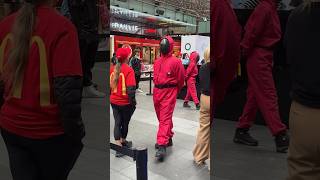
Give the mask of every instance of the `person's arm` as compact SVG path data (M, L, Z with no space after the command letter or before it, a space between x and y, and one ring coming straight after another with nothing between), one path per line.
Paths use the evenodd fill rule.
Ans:
M178 85L177 83L179 91L184 87L185 81L185 71L184 67L180 61L177 63L176 71L177 69L177 75Z
M249 54L256 42L260 37L262 33L265 28L269 28L266 25L268 21L268 18L270 18L270 13L268 8L265 8L265 6L259 5L258 5L251 16L250 17L245 28L245 32L244 37L241 43L242 51L245 56Z
M85 136L85 132L84 125L82 121L81 112L82 87L82 80L81 76L64 76L62 77L58 77L54 78L54 92L57 103L59 107L61 119L65 133L69 136L76 141L80 141Z
M64 25L65 31L59 35L55 43L55 47L52 53L52 60L53 84L54 96L58 105L60 113L61 122L63 126L65 134L69 137L76 142L80 142L85 135L85 130L81 115L81 110L82 88L83 88L82 81L82 75L80 53L76 29L72 24L68 22Z
M186 81L190 76L191 74L194 70L194 68L197 68L195 63L191 62L187 68L185 75L185 77Z
M127 76L126 81L126 87L128 88L126 88L129 99L130 104L134 106L136 106L137 103L136 102L135 93L136 95L136 87L135 74L133 69L131 68Z

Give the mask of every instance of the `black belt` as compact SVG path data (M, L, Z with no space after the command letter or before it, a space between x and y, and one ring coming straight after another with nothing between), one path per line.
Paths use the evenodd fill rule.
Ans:
M177 85L173 84L162 84L158 85L155 85L155 87L159 89L172 88L177 87Z

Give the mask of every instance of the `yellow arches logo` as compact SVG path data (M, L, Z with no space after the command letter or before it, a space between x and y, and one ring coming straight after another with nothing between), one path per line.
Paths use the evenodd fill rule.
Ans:
M39 50L40 64L40 75L39 73L40 81L40 105L43 106L49 106L50 104L50 87L47 61L47 57L46 48L44 43L41 37L37 36L33 36L31 40L31 45L36 44ZM0 46L0 72L3 72L4 61L4 57L6 48L9 41L12 41L13 37L12 34L8 34L3 40ZM13 97L21 99L22 95L22 88L23 82L19 82L17 88L13 90Z
M126 94L126 90L125 77L123 73L120 73L119 76L119 81L121 78L122 82L122 95L125 96ZM114 78L115 74L113 71L110 76L110 84L111 84ZM117 87L111 90L114 91L112 92L117 93Z

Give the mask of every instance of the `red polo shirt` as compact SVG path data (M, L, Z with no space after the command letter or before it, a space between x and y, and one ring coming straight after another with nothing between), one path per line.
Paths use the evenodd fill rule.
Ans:
M135 75L134 71L130 66L125 63L124 62L121 66L120 70L120 74L118 83L117 88L113 89L111 89L110 102L113 104L121 106L128 105L130 104L128 95L126 91L127 91L127 87L132 86L136 86ZM114 77L114 74L115 66L112 66L110 69L110 83Z
M65 76L82 75L79 47L76 30L72 23L57 13L53 8L45 6L41 6L37 8L37 18L32 40L31 48L29 52L29 57L21 86L21 90L17 89L10 90L7 83L4 96L5 100L0 113L0 127L10 132L24 137L38 139L44 139L63 134L64 132L59 114L59 109L55 101L54 95L53 82L54 77ZM1 55L1 46L3 50L3 62L0 62L1 65L8 60L8 53L11 41L10 36L10 32L17 15L16 13L0 21L0 57ZM9 96L11 90L13 95Z

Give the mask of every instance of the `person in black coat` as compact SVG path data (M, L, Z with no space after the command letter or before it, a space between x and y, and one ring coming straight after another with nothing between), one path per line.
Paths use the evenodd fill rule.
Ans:
M68 4L72 22L74 23L78 31L78 36L80 48L82 64L83 76L83 86L84 84L83 93L83 97L105 97L104 93L97 91L96 86L92 81L92 68L94 67L97 49L98 49L99 40L98 35L98 27L99 21L98 14L97 0L69 0Z
M320 17L320 2L311 0L312 1L306 1L300 5L293 11L288 19L286 33L284 39L288 63L290 66L292 86L291 95L292 101L289 122L291 135L288 159L288 176L287 180L312 180L319 179L320 175L320 161L319 157L320 137L320 120L320 78L319 74L320 60L319 48L320 36L320 25L319 21Z

